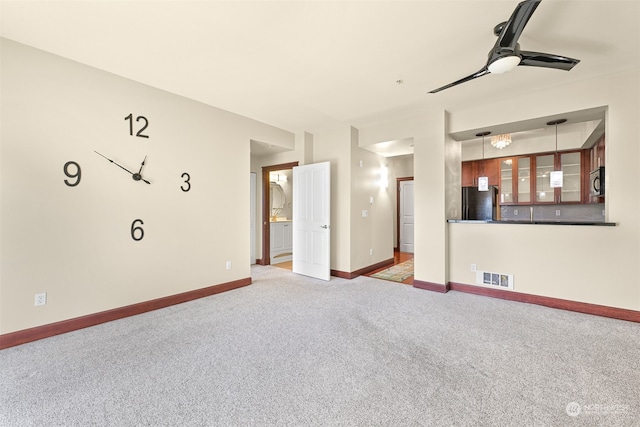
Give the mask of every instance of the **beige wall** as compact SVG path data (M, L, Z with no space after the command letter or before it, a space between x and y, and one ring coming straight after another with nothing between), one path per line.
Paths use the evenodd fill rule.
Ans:
M538 92L510 99L501 99L500 105L511 105L506 109L493 104L451 113L453 131L476 128L503 121L511 122L603 106L608 106L606 121L606 159L607 172L606 219L618 224L614 227L502 225L449 224L450 242L451 281L473 284L476 276L470 270L470 263L477 264L478 270L514 274L514 291L636 310L640 309L640 281L639 277L640 243L640 171L638 167L640 134L638 120L639 115L640 71L634 71L581 81L545 92Z
M415 245L415 279L440 284L446 283L448 273L447 269L446 210L447 203L445 163L446 151L445 137L446 115L443 110L434 110L419 116L370 126L360 129L360 146L365 146L385 141L409 138L414 138L414 161L415 227L414 231Z
M323 131L314 134L314 162L331 161L331 269L349 273L393 257L392 228L392 208L387 189L380 189L378 185L380 167L386 162L383 158L359 147L359 130L349 126ZM362 209L367 209L370 215L366 218L362 217ZM374 197L374 204L369 203L370 197ZM372 248L374 255L369 255Z
M250 138L293 148L294 134L6 40L2 40L2 116L0 174L0 333L7 333L249 277L249 204ZM93 153L97 150L135 171L145 155L149 156L143 173L152 185L133 181L130 175ZM124 117L130 113L148 118L148 139L131 137ZM83 178L77 187L65 186L63 166L68 160L80 163ZM130 229L133 219L143 219L145 236L139 243L131 238ZM187 194L180 189L182 172L190 173L192 189ZM49 300L45 306L34 307L34 294L46 291ZM232 261L232 269L226 270L225 262Z
M390 195L389 187L394 184L390 182L388 188L380 188L380 169L388 166L387 159L359 147L358 143L359 139L357 129L352 128L351 151L351 202L350 209L351 235L350 272L393 258L393 205ZM363 217L363 210L367 211L368 217Z
M416 249L415 279L440 284L450 282L475 284L475 274L470 269L472 263L480 270L514 274L515 291L526 293L636 310L640 309L640 281L639 277L640 245L640 170L637 166L639 157L640 77L638 70L579 81L563 87L509 98L501 97L499 102L445 112L433 112L417 119L398 120L361 129L361 145L415 136ZM593 108L607 106L606 122L607 150L606 155L607 177L606 219L618 224L614 227L486 224L446 224L446 218L456 218L459 213L459 198L461 145L446 134Z
M579 81L569 85L487 104L449 111L433 110L412 118L355 129L351 127L297 135L24 46L2 40L2 137L0 141L0 333L6 333L221 283L249 277L249 171L260 172L262 165L298 161L302 163L331 161L332 173L331 269L350 272L388 258L393 244L393 193L375 186L379 169L386 160L360 148L372 143L411 137L414 141L416 279L441 284L451 282L474 284L475 278L469 267L515 275L515 291L638 310L640 306L640 186L639 70ZM455 132L591 108L607 105L607 220L618 223L616 227L590 227L466 224L446 224L447 217L455 217L458 201L460 145L446 135ZM146 187L92 152L97 149L134 168L146 154L149 158L144 172L154 184ZM251 138L293 150L265 160L250 160L249 145ZM125 114L144 115L150 120L148 141L129 136ZM83 175L79 187L66 187L62 167L69 159L81 163ZM129 230L133 218L144 219L145 239L134 243ZM191 173L193 189L185 194L179 189L182 171ZM48 304L43 307L33 307L34 293L48 292ZM360 212L368 207L370 216L363 219ZM233 269L225 270L225 261L232 261ZM238 214L228 215L228 205Z
M331 169L331 254L330 269L346 272L350 272L351 233L350 214L351 196L350 185L351 167L350 163L351 153L351 128L347 126L314 133L313 156L314 162L320 162L329 161Z

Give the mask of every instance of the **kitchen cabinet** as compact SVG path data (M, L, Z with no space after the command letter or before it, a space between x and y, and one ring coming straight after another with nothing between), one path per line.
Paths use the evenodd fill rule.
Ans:
M535 201L538 203L552 203L556 202L555 191L550 185L550 174L555 168L555 154L548 154L546 155L538 155L534 157L535 163Z
M563 173L563 184L562 188L559 188L559 200L561 203L574 202L578 203L582 201L582 181L581 152L572 152L568 153L559 153L560 168Z
M461 177L462 187L478 186L478 177L485 176L488 178L488 185L493 185L497 186L501 183L499 181L500 171L500 164L499 159L493 158L495 159L490 159L470 161L462 162L461 169Z
M585 196L585 181L589 177L584 167L585 155L581 150L556 153L549 153L503 158L498 159L499 163L500 183L500 204L506 205L515 204L535 204L580 203L584 200L588 200ZM551 172L561 170L563 174L563 186L556 188L551 187Z
M580 203L583 199L583 184L582 153L579 151L554 153L535 156L536 184L536 203ZM562 187L551 188L550 179L551 172L559 170L563 172L563 182Z
M584 173L588 174L598 168L605 165L605 136L603 135L593 147L589 150L588 157L588 161L586 169L583 169ZM585 200L587 200L591 203L604 203L605 199L605 195L597 196L592 196L590 193L589 185L584 185L585 191L583 196Z
M273 264L292 260L292 221L275 221L270 223L270 263Z
M532 182L531 179L531 160L529 156L519 156L517 157L501 158L499 170L500 174L500 204L526 204L531 203Z

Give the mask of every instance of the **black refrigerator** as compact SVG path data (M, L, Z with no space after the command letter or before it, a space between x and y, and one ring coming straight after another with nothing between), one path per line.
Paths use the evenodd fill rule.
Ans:
M497 206L498 188L495 186L489 186L487 191L478 191L478 187L462 187L462 220L497 220Z

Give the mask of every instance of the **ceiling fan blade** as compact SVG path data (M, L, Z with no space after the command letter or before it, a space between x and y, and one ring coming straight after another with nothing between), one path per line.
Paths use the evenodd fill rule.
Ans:
M457 85L471 80L486 75L484 74L489 74L488 68L484 67L484 68L473 74L458 80L454 82L434 90L433 90L428 93L436 93L449 88Z
M541 0L527 0L518 4L507 22L501 32L496 43L495 48L508 48L511 50L515 50L519 38L524 28L535 10L538 6Z
M520 66L529 66L551 68L569 71L577 64L581 61L579 60L553 54L525 51L520 51L521 59Z

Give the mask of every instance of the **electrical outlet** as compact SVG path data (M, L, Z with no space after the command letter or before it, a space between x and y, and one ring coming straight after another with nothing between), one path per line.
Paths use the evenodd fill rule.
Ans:
M34 305L37 306L46 305L47 295L46 293L37 293L39 294L35 294L35 298Z
M471 264L471 268L470 266L472 272L476 272L477 270L477 265L475 264Z
M232 263L231 261L227 261L226 264L226 269L228 270L232 269Z
M518 216L518 209L514 209L514 210L513 213L514 211L514 216Z
M364 218L368 217L368 211L366 210L362 210L362 217Z
M561 214L561 212L558 208L555 212L556 217L557 216L560 216Z
M373 255L374 251L373 252L373 248L370 248L369 254L372 255Z

